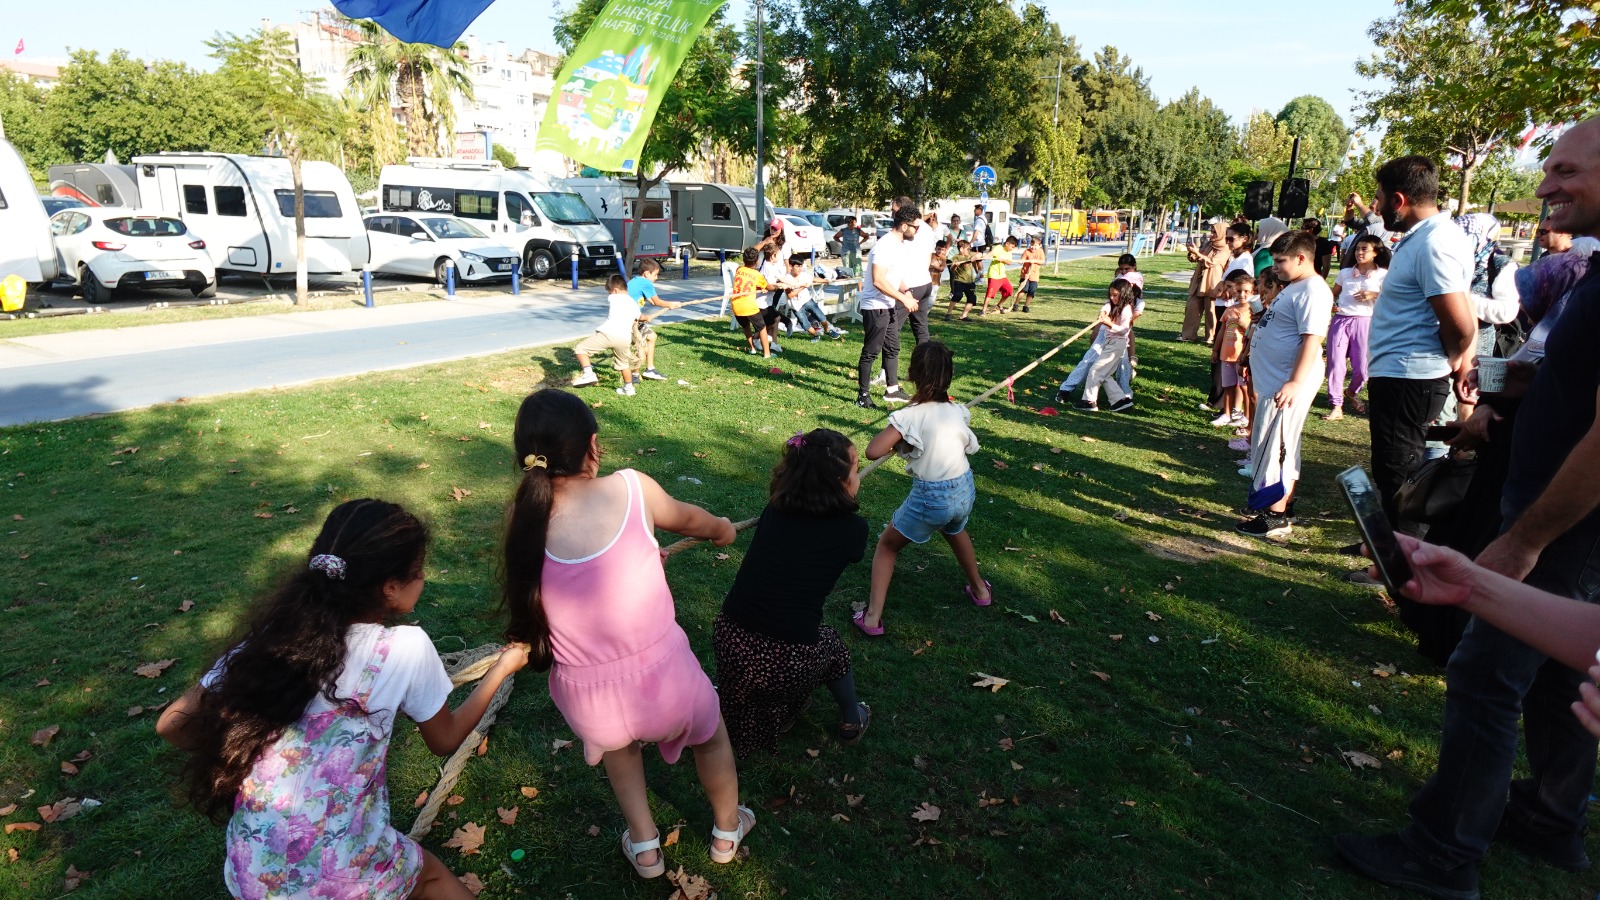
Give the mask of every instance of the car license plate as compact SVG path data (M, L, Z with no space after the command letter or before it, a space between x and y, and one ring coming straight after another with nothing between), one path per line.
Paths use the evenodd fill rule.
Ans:
M146 271L145 276L146 280L183 280L185 277L184 273L180 271Z
M497 264L495 267L496 271L505 272L509 272L512 268L512 264Z

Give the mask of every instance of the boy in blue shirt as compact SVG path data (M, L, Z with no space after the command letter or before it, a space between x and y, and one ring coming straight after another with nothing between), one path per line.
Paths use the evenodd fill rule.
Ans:
M643 312L647 304L670 309L678 309L683 304L662 300L656 291L655 284L662 268L655 259L641 258L635 264L635 276L627 283L627 292ZM647 322L641 321L635 327L634 337L643 360L643 369L635 374L635 380L640 377L652 380L666 380L664 376L654 368L656 334Z

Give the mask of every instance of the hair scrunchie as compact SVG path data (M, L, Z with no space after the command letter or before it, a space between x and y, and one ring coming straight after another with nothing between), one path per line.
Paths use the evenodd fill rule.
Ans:
M309 568L313 571L320 572L330 579L337 580L344 580L347 568L347 562L336 555L328 554L319 554L312 557L309 563Z

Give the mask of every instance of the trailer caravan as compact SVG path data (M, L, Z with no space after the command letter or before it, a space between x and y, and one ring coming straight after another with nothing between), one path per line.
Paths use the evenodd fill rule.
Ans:
M49 219L39 197L31 174L20 156L8 141L0 137L0 280L15 274L34 287L53 281L58 273L56 256L49 228Z
M975 207L983 206L990 233L990 239L995 242L1001 242L1011 235L1010 213L1011 209L1009 202L1001 198L958 197L953 199L939 200L933 204L939 221L948 225L952 213L960 216L963 230L969 232L976 212Z
M218 272L272 276L293 275L296 269L295 195L290 161L286 158L215 153L183 152L134 157L141 209L180 218L204 241ZM320 160L301 163L304 198L306 269L312 275L346 274L361 269L370 259L370 245L350 182L336 166Z
M140 198L136 170L133 165L100 163L86 164L66 164L49 166L48 173L51 195L76 199L90 206L140 208Z
M761 236L764 224L757 220L754 191L748 188L712 183L674 183L671 188L673 206L674 244L686 245L692 258L702 251L725 251L737 255L744 247L754 244ZM769 204L766 212L770 215L772 210Z
M520 167L507 168L497 161L470 161L411 157L405 165L385 165L379 178L379 207L384 212L442 212L466 219L522 255L522 271L533 278L547 278L566 272L575 258L581 274L605 274L615 270L616 242L578 193L541 174Z
M639 242L634 258L663 258L671 254L672 206L671 185L662 181L647 191L644 201L637 201L636 185L613 178L565 178L558 183L579 194L611 236L622 256L628 253L628 241L635 221L639 222Z

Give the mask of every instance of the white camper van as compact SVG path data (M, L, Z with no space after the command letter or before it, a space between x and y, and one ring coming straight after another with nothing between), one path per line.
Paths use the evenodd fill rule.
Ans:
M1002 198L991 197L986 200L975 197L958 198L934 201L934 209L940 222L947 225L952 214L960 215L963 231L970 231L975 214L975 207L984 206L988 225L991 231L991 239L998 244L1011 234L1010 212L1010 202Z
M616 242L578 194L545 176L522 168L507 169L497 161L484 162L410 157L406 165L384 165L379 177L379 207L384 212L444 212L470 221L494 239L521 252L523 273L541 279L568 273L572 259L577 258L580 274L608 274L616 270Z
M295 202L291 166L286 158L214 153L184 152L134 157L142 210L181 218L196 236L204 239L218 272L269 276L292 275L296 272ZM328 162L306 161L301 165L305 207L307 271L312 275L345 274L361 269L369 260L369 244L365 228L352 188L341 170Z
M51 281L57 277L58 271L48 216L40 199L32 177L20 156L8 141L0 138L0 279L15 274L34 287Z
M615 178L568 178L559 180L561 184L579 194L611 235L622 255L626 255L629 237L635 221L640 223L639 242L635 257L663 258L670 255L672 223L671 188L667 182L658 183L647 192L644 201L636 200L636 187L631 181L625 182Z

